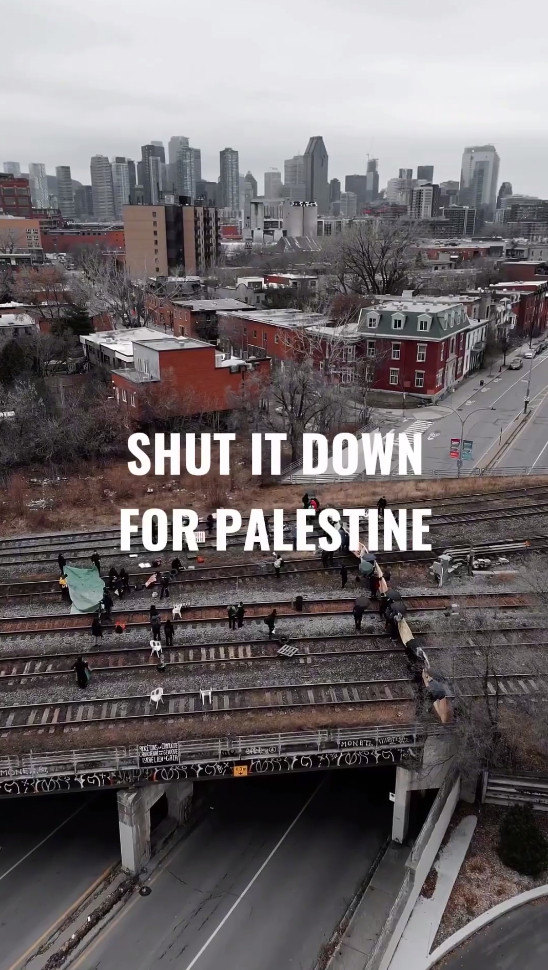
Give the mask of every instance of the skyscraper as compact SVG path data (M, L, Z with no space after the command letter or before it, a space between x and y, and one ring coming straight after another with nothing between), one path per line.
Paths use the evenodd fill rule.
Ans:
M141 165L143 191L145 204L155 204L160 201L164 188L165 166L165 151L162 145L150 143L141 147L142 160Z
M127 159L130 196L131 203L134 203L135 199L135 190L137 182L136 169L135 161L131 159Z
M496 207L496 200L500 159L493 145L466 147L463 153L459 197L459 204L482 210L487 218L492 218Z
M398 178L402 179L413 180L413 170L411 169L400 168Z
M70 166L56 166L57 193L58 206L64 219L71 220L75 219L75 212L74 193Z
M432 183L434 176L434 165L419 165L417 168L417 180Z
M306 190L304 166L304 155L297 155L284 161L284 185L288 196L291 201L305 201Z
M425 183L421 185L417 185L412 188L409 207L409 214L412 219L419 220L429 219L439 215L439 209L440 191L439 186L431 183Z
M367 165L366 184L366 202L368 203L374 201L378 198L379 190L378 159L372 158L374 159L368 159Z
M170 192L178 193L177 182L177 174L176 169L177 161L180 150L185 147L189 147L189 138L185 136L173 136L169 139L168 146L168 159L167 182L168 188Z
M322 136L311 136L304 155L304 166L306 201L317 202L319 215L327 214L329 210L328 165L328 157Z
M276 199L281 197L282 181L281 172L277 169L273 168L264 173L264 195L266 199Z
M29 180L33 207L40 209L46 209L49 205L49 197L46 168L44 164L40 163L29 163Z
M238 151L228 147L220 152L220 206L238 211L240 202L239 198L240 194L239 189L239 160Z
M20 176L21 172L20 162L11 161L7 161L3 163L3 169L4 173L9 174L15 176Z
M361 211L367 200L367 175L359 174L345 176L345 192L355 194L357 201L357 211L361 213Z
M94 217L99 221L110 222L116 218L113 181L113 173L111 164L106 156L96 155L91 158L90 166L93 202Z
M118 220L122 217L123 210L123 206L129 204L131 199L131 191L132 187L130 183L129 160L124 157L116 156L112 162L112 178L114 197L114 208L115 216Z
M258 184L252 173L248 171L245 176L245 181L249 187L249 193L252 198L257 198L258 192Z
M512 185L509 181L505 181L501 183L497 196L497 201L496 205L497 209L501 208L503 199L513 195L513 190Z
M197 182L201 180L201 154L199 149L195 149L189 146L181 146L178 151L177 159L175 165L175 180L176 194L190 198L193 203L197 196Z

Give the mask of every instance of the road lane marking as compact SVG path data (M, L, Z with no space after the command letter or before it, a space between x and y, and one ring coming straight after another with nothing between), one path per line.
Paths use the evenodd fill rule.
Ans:
M91 896L95 890L108 875L116 864L115 862L107 867L104 871L80 896L76 901L66 908L66 909L38 939L13 963L6 970L17 970L23 962L28 960L28 957L36 951L44 941L56 931L71 914L77 910L87 897Z
M20 859L0 876L0 882L5 878L27 859L51 838L73 818L87 807L87 804L84 804L71 814Z
M322 780L300 810L258 870L215 929L192 960L184 970L192 970L198 961L243 899L247 894L269 863L306 810L313 799L316 795L325 779Z
M531 466L527 474L531 474L536 465L542 456L544 452L548 446L548 440L542 449L534 463Z

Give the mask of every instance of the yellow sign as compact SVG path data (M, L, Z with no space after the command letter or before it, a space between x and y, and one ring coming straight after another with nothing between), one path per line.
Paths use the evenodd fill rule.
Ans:
M248 765L234 765L233 770L233 775L236 777L246 777L248 774Z

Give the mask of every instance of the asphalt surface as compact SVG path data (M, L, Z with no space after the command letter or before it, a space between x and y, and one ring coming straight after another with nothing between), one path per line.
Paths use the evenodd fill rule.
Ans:
M81 970L220 970L312 970L321 944L327 940L387 836L390 824L389 775L381 769L370 771L333 773L329 776L316 773L292 778L218 780L209 786L207 817L175 850L151 880L151 894L145 898L137 895L72 966ZM367 793L375 785L376 797Z
M115 796L109 793L105 795L48 796L35 798L1 800L0 808L0 970L20 970L24 963L26 953L62 916L119 856L118 831Z
M548 901L542 900L516 909L499 918L493 923L473 936L470 940L436 966L435 970L477 970L482 967L486 970L544 970L548 967Z

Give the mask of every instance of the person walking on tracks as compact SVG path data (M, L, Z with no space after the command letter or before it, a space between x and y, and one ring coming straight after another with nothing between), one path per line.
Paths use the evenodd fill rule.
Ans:
M306 492L302 497L302 502L304 510L309 508L310 498L308 493Z
M118 573L117 569L112 565L109 570L108 577L110 589L115 590L118 578Z
M348 579L348 570L347 565L343 564L340 569L341 581L341 588L344 589L347 583Z
M83 660L81 655L77 657L76 661L71 668L76 672L76 676L78 687L82 689L87 689L91 674L89 666L87 662Z
M66 558L65 558L63 553L60 552L57 558L58 563L60 572L60 575L63 576L64 574L64 569L67 562Z
M244 605L241 600L236 608L236 616L237 624L238 628L242 628L244 620L245 614L245 609Z
M381 496L377 502L377 506L379 517L384 518L384 513L387 506L387 502L384 496Z
M169 589L170 579L169 574L165 573L161 578L161 583L160 600L165 597L169 597Z
M209 513L206 520L207 530L208 535L211 536L213 530L214 524L214 517L212 513Z
M113 601L111 596L106 587L103 598L103 605L105 614L105 618L110 622L112 619L112 613Z
M281 569L283 565L283 560L279 554L275 554L275 558L273 563L276 579L279 580L280 576Z
M157 641L161 639L161 622L159 614L156 613L151 616L151 621L150 621L152 633L152 638Z
M165 637L166 647L173 647L174 625L169 617L164 625L164 633Z
M97 569L97 570L100 574L100 557L97 551L95 550L93 554L91 555L90 559Z
M95 638L95 645L97 645L97 640L103 637L103 629L101 624L99 614L93 618L91 626L91 633Z
M236 630L236 607L233 605L229 605L227 608L228 624L230 630Z
M356 631L359 632L361 631L362 620L364 612L364 608L360 605L356 604L353 609L353 613Z
M264 621L267 626L269 634L269 639L274 635L277 615L276 609L273 609L270 614L266 617Z

